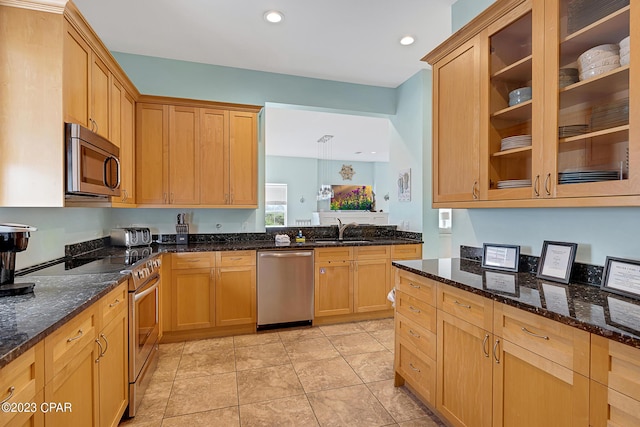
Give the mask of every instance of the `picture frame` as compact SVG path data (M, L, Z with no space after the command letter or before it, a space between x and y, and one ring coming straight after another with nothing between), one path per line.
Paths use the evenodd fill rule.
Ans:
M607 256L606 258L602 282L601 283L601 289L610 292L636 299L640 299L640 261Z
M488 243L484 243L483 248L482 267L484 268L514 272L518 272L520 251L520 246L516 245L511 245Z
M572 267L575 260L577 249L577 244L573 243L552 241L544 241L541 256L538 264L537 277L543 279L569 284Z

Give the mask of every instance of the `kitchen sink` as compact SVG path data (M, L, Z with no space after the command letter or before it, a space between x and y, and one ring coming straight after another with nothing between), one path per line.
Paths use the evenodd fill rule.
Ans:
M343 240L316 240L312 242L308 242L311 243L322 245L328 245L349 244L355 244L368 243L372 241L370 240L352 240L347 239Z

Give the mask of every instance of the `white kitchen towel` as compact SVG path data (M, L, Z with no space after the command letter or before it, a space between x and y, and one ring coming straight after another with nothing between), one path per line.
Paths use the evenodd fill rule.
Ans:
M275 242L278 244L288 244L290 243L290 239L288 235L281 234L277 234L275 237Z
M388 293L387 298L391 303L392 301L392 307L395 307L395 288L394 288Z

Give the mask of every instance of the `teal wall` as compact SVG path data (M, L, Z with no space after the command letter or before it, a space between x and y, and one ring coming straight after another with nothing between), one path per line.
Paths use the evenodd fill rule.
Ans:
M472 19L494 2L493 0L457 0L452 6L452 32L455 32L464 26Z
M396 93L395 89L286 75L182 61L170 60L161 58L112 52L116 59L142 94L147 94L247 104L263 105L267 102L299 105L384 114L395 114L396 102Z
M640 230L637 225L640 217L640 208L557 208L553 209L490 209L454 210L451 242L453 256L457 255L460 245L480 246L484 243L504 243L521 245L523 254L539 255L544 240L568 241L578 243L577 260L582 262L603 265L607 255L630 258L639 258L638 243L640 239ZM452 24L454 31L468 22L471 18L493 2L486 0L458 0L452 7ZM424 162L426 171L430 163Z

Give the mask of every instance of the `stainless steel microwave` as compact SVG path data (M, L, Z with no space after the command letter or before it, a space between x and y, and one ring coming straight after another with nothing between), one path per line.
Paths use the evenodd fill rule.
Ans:
M78 124L65 123L66 165L66 195L91 196L105 198L109 196L120 196L120 171L119 148L101 136Z

